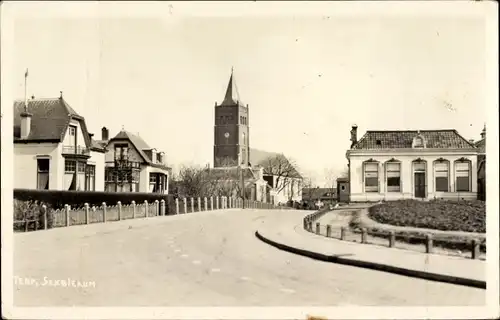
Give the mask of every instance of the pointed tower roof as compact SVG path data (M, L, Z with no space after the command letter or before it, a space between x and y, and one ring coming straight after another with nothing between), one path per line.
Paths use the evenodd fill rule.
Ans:
M221 102L221 106L236 105L236 104L240 105L244 105L241 101L238 90L235 80L234 75L234 71L232 67L231 70L231 75L229 81L224 99L222 103Z

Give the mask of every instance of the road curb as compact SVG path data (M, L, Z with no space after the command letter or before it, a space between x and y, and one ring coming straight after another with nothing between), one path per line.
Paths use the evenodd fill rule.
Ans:
M465 286L483 289L486 289L486 281L477 280L434 273L397 267L389 265L365 261L345 258L333 255L327 255L290 246L276 242L265 237L257 230L254 235L260 240L268 244L281 250L318 260L333 263L359 267L406 276L416 278Z

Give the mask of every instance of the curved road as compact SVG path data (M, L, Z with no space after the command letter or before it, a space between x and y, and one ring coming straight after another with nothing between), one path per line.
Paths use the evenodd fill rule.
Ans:
M288 215L305 214L305 212L281 210L235 210L205 212L168 217L160 217L74 227L15 235L14 284L14 305L19 306L269 306L328 306L355 305L374 306L381 305L422 306L445 305L484 305L485 290L471 288L416 279L370 270L317 261L278 250L258 240L253 234L261 223L278 223ZM93 281L96 287L81 288L64 287L55 280L68 278L72 280ZM43 278L55 285L48 287ZM33 283L26 284L27 279Z

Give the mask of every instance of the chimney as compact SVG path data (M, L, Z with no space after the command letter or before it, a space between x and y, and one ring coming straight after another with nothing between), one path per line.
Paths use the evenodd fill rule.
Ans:
M90 138L92 139L94 135L93 133L89 133Z
M31 127L32 114L28 112L26 107L26 109L20 114L21 119L20 132L20 138L23 139L29 138L28 137L30 133Z
M101 140L106 141L110 140L109 139L109 132L107 128L105 127L104 126L101 130Z
M153 164L156 164L157 162L157 153L156 149L152 149L152 156L151 156Z
M357 125L353 125L350 134L351 132L351 137L350 141L352 142L351 145L351 149L357 142L357 127L358 129Z
M481 133L481 139L484 139L486 135L486 127L485 125Z

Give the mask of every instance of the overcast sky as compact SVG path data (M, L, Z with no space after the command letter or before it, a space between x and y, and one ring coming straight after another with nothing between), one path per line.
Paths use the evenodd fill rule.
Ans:
M359 127L359 138L368 130L423 129L454 128L467 139L478 139L486 119L485 80L485 20L471 17L413 16L383 18L371 15L343 17L331 16L191 17L165 14L163 18L115 18L19 19L14 20L14 43L15 65L12 73L16 98L24 98L24 69L29 68L28 93L40 97L58 97L61 90L69 104L86 119L89 130L99 137L102 125L108 127L112 137L122 128L140 134L150 146L166 152L169 164L175 167L182 163L206 164L213 159L214 102L223 100L232 65L241 98L250 108L250 135L251 147L269 151L282 152L296 160L302 171L322 184L326 167L338 172L346 165L345 151L349 146L349 129L355 122Z

